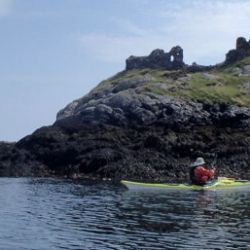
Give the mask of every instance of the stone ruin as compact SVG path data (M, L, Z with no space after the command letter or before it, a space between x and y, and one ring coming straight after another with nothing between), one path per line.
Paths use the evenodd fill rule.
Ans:
M183 70L187 72L198 72L210 70L218 66L219 65L215 65L205 66L194 63L190 65L185 64L183 60L183 49L179 46L174 46L169 52L165 52L161 49L156 49L151 52L148 56L143 56L139 57L135 56L130 56L126 61L126 70L139 69L149 68L152 69L179 70ZM236 49L232 49L226 54L226 58L222 65L225 65L236 62L236 61L246 57L250 56L250 40L248 41L243 37L239 37L236 41Z
M237 61L238 60L243 59L245 57L250 56L250 40L248 41L243 37L238 37L236 41L236 49L230 50L226 55L226 57L225 64L229 64Z
M149 56L140 56L142 57L130 56L126 61L126 70L136 69L151 68L151 69L162 68L169 70L174 70L181 69L183 68L185 64L183 61L183 49L179 46L175 46L168 52L164 52L164 50L158 49L152 51Z
M209 70L213 68L213 66L205 66L194 63L192 65L188 65L184 63L183 58L183 49L179 46L174 46L169 52L165 52L161 49L157 49L152 51L149 56L140 56L142 57L130 56L126 61L126 70L139 69L149 68L154 69L177 70L183 70L187 72L197 72Z

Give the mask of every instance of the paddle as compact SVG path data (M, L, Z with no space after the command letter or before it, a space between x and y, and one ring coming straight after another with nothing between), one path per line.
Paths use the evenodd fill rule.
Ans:
M214 158L214 159L212 163L212 168L216 169L217 161L217 153L213 154L215 155Z
M224 179L224 182L233 182L237 181L238 182L249 182L249 180L238 179L225 177L218 177L219 180L219 178ZM218 156L216 152L215 154L214 159L212 163L212 169L214 169L216 171L218 169L217 164L217 160Z
M213 170L214 170L214 173L217 169L217 153L213 154L215 155L214 158L214 159L211 165Z

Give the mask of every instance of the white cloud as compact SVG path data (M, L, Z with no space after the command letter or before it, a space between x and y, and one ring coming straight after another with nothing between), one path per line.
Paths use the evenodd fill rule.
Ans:
M195 61L198 63L216 63L223 60L226 52L230 49L234 47L235 39L240 36L250 37L249 31L250 19L250 1L239 0L239 1L227 0L210 0L204 1L200 0L172 1L163 1L159 0L146 3L138 13L142 19L152 18L151 27L144 25L138 25L138 23L116 17L111 18L115 27L120 27L119 34L115 29L111 32L107 34L94 33L88 34L83 34L80 39L85 52L89 53L97 59L105 62L120 63L131 54L140 55L145 55L150 53L152 49L158 48L162 48L168 51L173 46L180 44L184 49L185 60L189 63Z
M11 9L12 4L12 0L0 0L0 17L3 16L5 16L9 14Z

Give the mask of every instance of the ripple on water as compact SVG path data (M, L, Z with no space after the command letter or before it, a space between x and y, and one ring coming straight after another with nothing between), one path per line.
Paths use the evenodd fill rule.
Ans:
M74 182L65 180L45 179L15 179L1 178L0 183L0 226L0 249L10 250L23 249L110 249L222 249L250 249L250 190L216 191L197 192L193 191L134 192L126 191L122 186L104 182Z

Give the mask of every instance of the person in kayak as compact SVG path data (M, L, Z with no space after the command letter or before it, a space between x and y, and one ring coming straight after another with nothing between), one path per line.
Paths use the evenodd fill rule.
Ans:
M199 185L204 185L208 184L209 181L213 179L215 171L215 169L214 168L210 170L206 168L204 159L202 157L198 157L191 165L190 172L190 179L192 184Z

